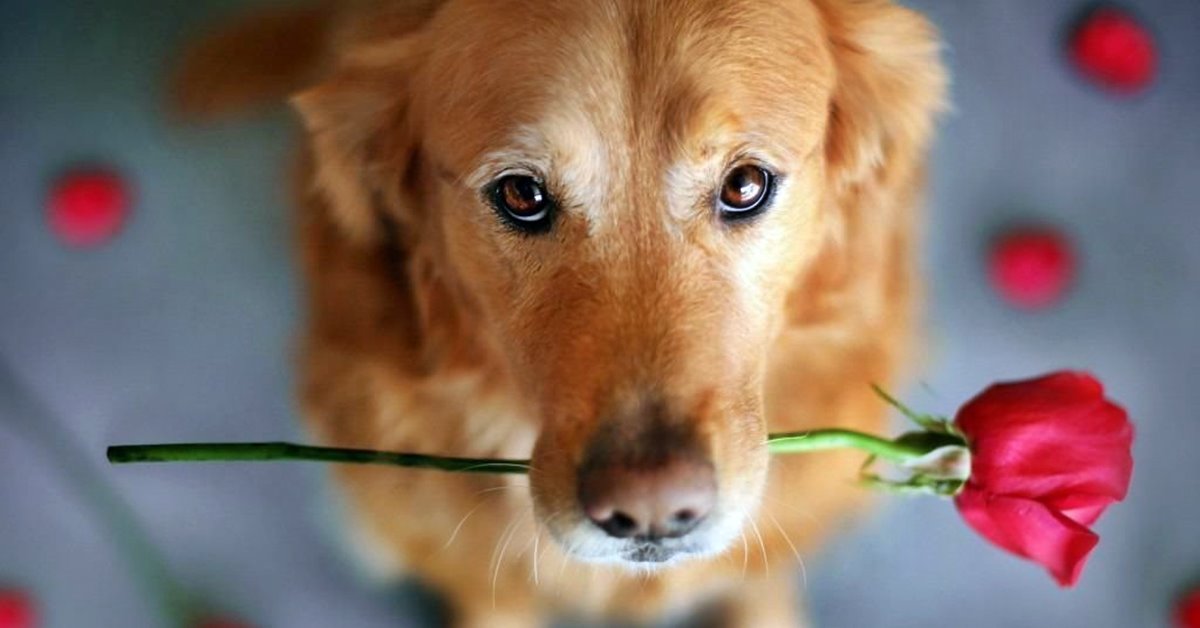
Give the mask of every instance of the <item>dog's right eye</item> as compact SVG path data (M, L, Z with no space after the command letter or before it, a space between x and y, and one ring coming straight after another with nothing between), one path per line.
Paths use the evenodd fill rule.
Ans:
M749 219L761 213L769 204L772 196L774 180L773 174L765 168L750 164L743 164L728 172L718 194L717 203L721 216L727 221L737 221Z
M553 216L554 201L541 183L533 177L526 175L507 175L494 182L491 194L492 202L496 209L510 226L526 233L542 233L550 228Z

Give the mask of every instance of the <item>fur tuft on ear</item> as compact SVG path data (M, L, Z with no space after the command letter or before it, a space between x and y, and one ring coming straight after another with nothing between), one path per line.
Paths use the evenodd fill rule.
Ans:
M292 97L289 101L302 117L310 138L317 191L325 196L335 221L353 242L366 245L378 239L380 201L399 202L401 180L410 164L412 146L407 132L408 86L418 63L420 32L438 6L437 0L428 0L384 6L344 21L331 37L343 54L324 81Z
M311 141L316 191L324 195L334 219L352 241L361 244L371 244L378 236L377 199L380 193L375 174L382 170L385 144L389 132L397 132L404 108L404 86L361 71L341 70L331 79L292 98L290 103L302 116ZM402 172L407 164L399 163L397 172Z
M929 141L936 115L944 110L948 78L939 57L940 44L935 28L919 14L887 0L820 0L819 4L830 37L837 74L835 90L830 105L830 118L825 147L831 174L839 189L861 183L886 164L921 151Z
M934 28L921 16L888 0L816 0L827 32L836 73L825 140L827 176L832 194L825 201L830 205L827 238L810 272L798 283L790 304L792 323L809 325L843 323L850 320L902 330L909 319L914 282L913 242L926 155L937 115L944 109L947 75L939 57L939 41Z

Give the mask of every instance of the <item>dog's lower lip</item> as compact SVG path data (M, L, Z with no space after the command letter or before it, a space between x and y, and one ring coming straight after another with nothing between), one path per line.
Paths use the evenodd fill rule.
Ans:
M645 563L660 563L668 561L678 553L677 551L665 548L658 544L646 543L642 543L632 548L625 553L624 558L630 562Z

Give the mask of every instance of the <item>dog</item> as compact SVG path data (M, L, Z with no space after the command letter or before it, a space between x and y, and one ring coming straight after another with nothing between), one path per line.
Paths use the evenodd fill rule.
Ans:
M298 393L307 425L322 444L472 457L529 458L528 477L340 466L332 471L346 499L350 533L375 567L390 575L414 574L447 597L453 626L533 626L555 614L634 623L694 618L715 626L800 626L796 562L863 507L865 497L850 485L862 457L835 453L768 459L767 433L830 426L880 432L886 411L868 384L892 384L911 360L918 296L914 267L925 158L947 85L935 30L923 17L888 0L443 0L335 3L257 13L201 41L188 53L172 88L174 110L197 118L289 97L303 122L305 143L297 167L297 232L306 297Z

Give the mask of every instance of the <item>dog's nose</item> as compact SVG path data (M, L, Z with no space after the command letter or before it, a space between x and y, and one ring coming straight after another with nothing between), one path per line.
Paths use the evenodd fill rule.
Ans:
M656 539L681 537L697 527L713 508L716 500L715 476L711 464L689 458L670 458L652 466L634 467L619 464L593 465L584 469L580 476L579 493L582 508L589 519L609 535L618 538L637 538Z

